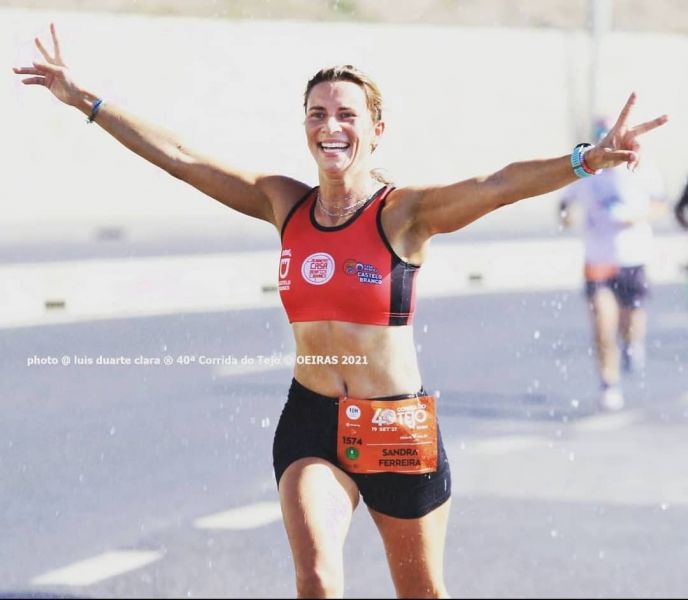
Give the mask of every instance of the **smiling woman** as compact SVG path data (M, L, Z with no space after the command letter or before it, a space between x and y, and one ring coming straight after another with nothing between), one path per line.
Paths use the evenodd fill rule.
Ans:
M315 162L319 185L314 187L282 175L241 171L184 146L174 135L139 118L75 80L64 62L55 27L51 25L52 53L36 38L43 61L14 69L26 85L44 87L65 104L75 107L130 150L232 209L273 224L282 241L278 270L279 290L295 339L297 357L287 401L274 435L273 460L285 527L293 555L299 597L336 597L344 594L343 549L354 509L362 496L381 534L397 593L403 597L446 597L443 571L444 549L451 495L451 477L435 409L435 398L423 390L413 335L416 278L433 235L458 229L505 204L557 189L575 180L624 163L633 165L639 161L639 136L665 123L666 115L633 127L626 124L636 96L632 93L610 132L595 146L583 144L556 158L512 163L496 173L441 186L395 188L371 171L372 155L385 133L380 92L371 80L351 65L322 69L308 82L304 100L306 141Z
M309 148L320 169L334 173L348 163L357 166L350 173L352 180L359 170L367 169L372 178L367 187L359 192L349 191L343 196L344 206L333 200L327 200L328 189L319 190L317 200L319 210L326 216L334 220L353 214L372 194L371 184L375 182L389 183L370 167L368 159L377 146L384 131L384 123L382 119L382 96L376 84L366 75L351 65L321 69L307 84L304 100L306 115L305 125ZM365 151L361 153L361 144Z

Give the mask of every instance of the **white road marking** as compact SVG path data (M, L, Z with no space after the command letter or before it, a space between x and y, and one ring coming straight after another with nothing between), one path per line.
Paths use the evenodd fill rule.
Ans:
M132 570L140 568L162 558L162 553L155 551L111 551L85 560L74 563L65 567L50 571L33 579L31 583L37 585L54 585L87 586Z
M233 509L225 512L219 513L200 518L194 521L194 526L203 529L221 529L244 530L251 529L269 524L282 519L282 515L279 502L259 502L254 504Z
M574 429L579 432L604 432L618 430L629 426L641 420L643 415L641 411L637 410L614 413L604 413L583 418L574 424Z

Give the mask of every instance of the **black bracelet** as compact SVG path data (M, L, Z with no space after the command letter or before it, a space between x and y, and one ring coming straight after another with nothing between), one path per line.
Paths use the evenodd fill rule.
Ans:
M89 118L88 116L87 122L88 124L92 123L95 119L99 111L102 104L103 104L103 100L99 98L94 102Z

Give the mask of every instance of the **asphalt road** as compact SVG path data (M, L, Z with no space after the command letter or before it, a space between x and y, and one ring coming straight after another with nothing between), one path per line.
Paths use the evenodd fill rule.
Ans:
M3 330L0 335L2 416L0 430L0 596L149 597L291 597L294 593L291 561L282 524L273 517L247 529L201 528L198 519L238 508L245 524L257 502L268 515L277 498L271 468L271 440L291 376L287 367L262 369L260 356L285 362L292 348L288 323L279 308L118 320ZM688 593L688 481L685 468L688 442L688 294L684 286L656 287L651 307L648 370L623 381L628 405L620 414L598 415L595 406L596 385L583 300L576 292L477 295L423 300L416 315L416 337L426 388L440 391L439 413L455 481L446 559L447 582L453 597L512 597L685 597ZM347 597L393 597L382 545L363 505L356 512L346 549ZM137 551L151 562L85 585L45 583L53 571L114 551ZM230 361L237 364L200 365L201 357ZM133 364L96 365L100 356ZM58 365L27 365L55 359ZM172 366L162 364L165 356L174 357Z

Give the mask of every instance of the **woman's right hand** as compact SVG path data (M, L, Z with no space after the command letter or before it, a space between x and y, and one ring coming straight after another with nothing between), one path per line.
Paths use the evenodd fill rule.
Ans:
M72 79L69 70L62 57L59 42L54 24L50 23L50 30L53 42L53 54L48 53L39 38L35 38L35 43L46 62L34 61L32 67L13 67L14 72L19 75L33 75L21 81L27 85L41 85L47 87L57 99L69 105L76 105L81 95L80 90Z

